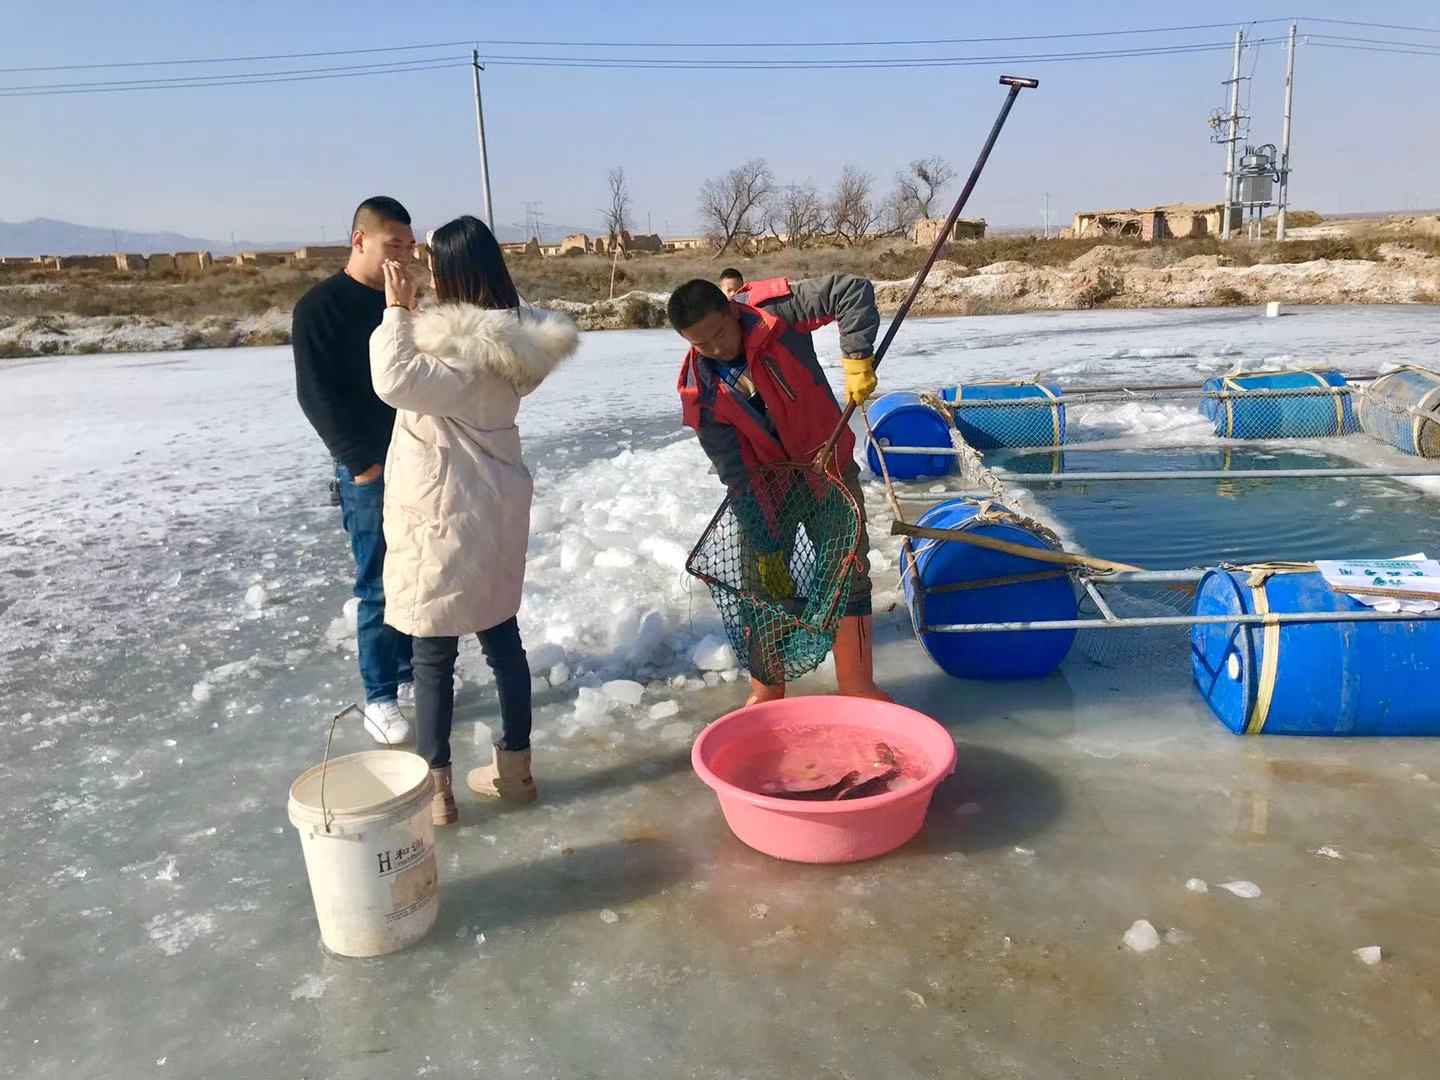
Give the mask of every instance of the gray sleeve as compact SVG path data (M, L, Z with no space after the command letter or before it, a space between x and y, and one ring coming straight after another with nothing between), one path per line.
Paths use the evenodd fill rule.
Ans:
M839 324L841 353L846 357L870 357L873 353L880 322L872 283L867 278L846 274L835 274L791 283L791 294L764 306L802 332L810 332L831 322Z
M702 448L714 466L721 481L729 489L745 486L747 475L741 453L739 435L732 426L704 419L698 427L697 434Z

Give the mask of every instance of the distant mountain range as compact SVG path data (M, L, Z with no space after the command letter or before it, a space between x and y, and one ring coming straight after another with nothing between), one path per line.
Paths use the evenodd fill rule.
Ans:
M119 251L145 254L193 250L209 250L217 254L254 250L265 251L285 251L309 245L344 243L343 239L318 240L314 239L244 240L220 242L173 232L144 232L83 225L53 219L37 218L22 222L0 222L0 257L104 254ZM594 228L558 224L546 226L543 231L544 242L557 242L566 235L578 232L597 233ZM519 242L528 238L522 225L500 225L496 231L500 242Z
M213 247L209 241L172 232L147 233L88 226L50 219L39 218L21 222L0 222L0 257L16 257L46 255L78 255L107 253L115 251L149 253L204 249Z

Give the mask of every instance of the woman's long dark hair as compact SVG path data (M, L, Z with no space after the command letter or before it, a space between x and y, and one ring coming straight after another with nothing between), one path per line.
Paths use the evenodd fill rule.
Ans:
M473 216L464 215L436 229L431 236L430 247L437 300L444 302L465 302L489 309L519 309L520 300L495 237L485 224Z

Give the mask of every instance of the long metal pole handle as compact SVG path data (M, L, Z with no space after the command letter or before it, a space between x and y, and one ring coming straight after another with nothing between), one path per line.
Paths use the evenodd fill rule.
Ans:
M1023 89L1039 87L1036 79L1011 76L1000 76L999 83L1009 87L1009 91L982 149L963 188L936 239L922 268L916 275L910 291L898 310L874 354L874 362L877 369L923 286L928 274L945 246L951 231L974 189L1017 97ZM827 461L841 433L850 422L856 407L854 403L848 402L839 423L821 452L819 461Z

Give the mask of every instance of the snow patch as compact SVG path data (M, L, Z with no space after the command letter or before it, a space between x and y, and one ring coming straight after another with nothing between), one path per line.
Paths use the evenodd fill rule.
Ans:
M145 924L150 939L166 956L175 956L189 948L197 941L215 932L216 921L212 913L185 914L182 910L154 917Z

